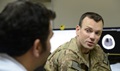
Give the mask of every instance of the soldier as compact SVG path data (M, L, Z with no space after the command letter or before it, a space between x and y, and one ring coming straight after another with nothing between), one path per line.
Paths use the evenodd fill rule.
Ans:
M104 24L104 20L103 19L99 14L92 12L87 12L82 15L80 20L79 25L76 26L76 37L71 39L69 42L67 42L64 44L60 46L49 56L47 61L45 65L45 67L46 71L111 71L110 67L109 62L106 55L98 44L97 44L99 40L102 33L103 28Z

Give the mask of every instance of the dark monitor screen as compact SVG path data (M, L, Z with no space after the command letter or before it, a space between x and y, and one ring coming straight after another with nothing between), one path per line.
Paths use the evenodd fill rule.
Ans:
M119 54L120 52L120 28L105 28L104 27L103 32L99 41L98 44L101 46L105 53L113 53L117 54L115 53Z

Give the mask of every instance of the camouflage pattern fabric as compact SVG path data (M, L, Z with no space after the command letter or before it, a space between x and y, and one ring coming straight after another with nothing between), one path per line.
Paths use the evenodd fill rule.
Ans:
M69 42L67 42L59 47L49 56L44 68L45 68L46 71L111 71L110 67L109 62L106 55L103 51L99 45L96 45L94 49L90 51L89 58L89 63L84 59L76 43L76 38L72 38Z

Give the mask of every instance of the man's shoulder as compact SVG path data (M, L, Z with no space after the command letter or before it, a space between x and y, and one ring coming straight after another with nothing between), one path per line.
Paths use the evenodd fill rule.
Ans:
M6 54L1 54L0 52L0 62L1 66L0 67L0 71L27 71L25 68L25 66L24 68L22 64L21 64L13 58L10 56Z
M72 50L73 49L65 48L61 47L59 50L59 48L55 51L49 56L45 65L45 69L47 69L49 71L50 70L54 71L55 69L59 69L59 67L60 65L63 70L65 66L67 68L64 69L68 68L66 66L70 66L71 68L72 64L74 66L78 64L77 62L79 62L79 58L78 60L79 57L76 51ZM64 45L63 44L63 46L64 46ZM68 64L69 64L70 65L68 65Z
M99 45L96 45L94 49L92 50L91 55L92 56L94 56L99 60L106 58L107 58L107 55Z
M69 56L67 55L73 56L77 56L79 54L77 52L79 51L75 42L74 43L72 39L71 41L67 42L62 45L61 45L52 53L51 54L49 57L49 59L55 57L53 58L57 58L57 59L61 57L65 57L66 55Z
M77 52L73 50L68 48L64 48L65 46L63 45L61 46L52 53L51 54L48 58L49 59L54 59L52 58L56 59L60 59L65 57L70 56L69 58L75 56L77 56ZM64 47L63 47L63 46L64 46Z
M95 47L96 48L92 50L96 52L99 53L104 53L104 52L100 45L97 44Z

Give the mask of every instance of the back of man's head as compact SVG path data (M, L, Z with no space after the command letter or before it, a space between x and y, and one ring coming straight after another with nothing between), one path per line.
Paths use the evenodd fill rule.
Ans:
M46 50L46 41L48 37L49 32L49 28L50 20L55 18L56 15L55 14L53 11L47 9L44 5L41 4L37 5L39 4L34 4L28 1L14 1L16 2L9 3L4 9L1 13L0 16L0 53L6 53L11 56L20 56L27 52L32 46L33 44L35 39L40 39L44 50Z

